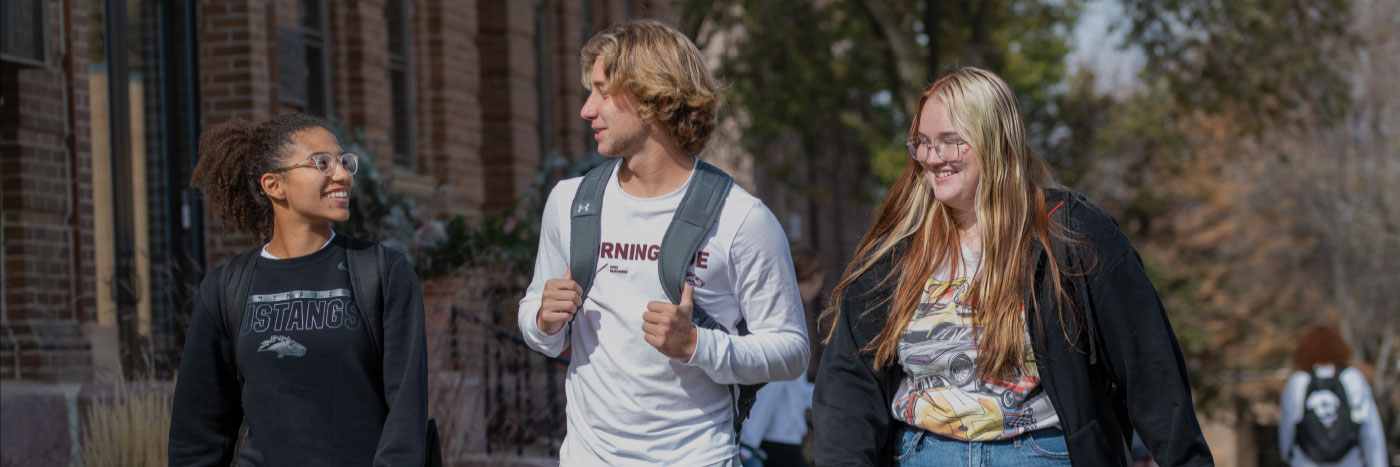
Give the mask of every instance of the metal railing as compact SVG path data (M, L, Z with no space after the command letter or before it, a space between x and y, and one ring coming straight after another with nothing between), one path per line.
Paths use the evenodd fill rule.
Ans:
M473 313L454 304L447 322L452 333L448 361L481 391L483 427L462 427L484 430L485 445L482 453L479 446L474 450L485 455L514 454L556 455L565 433L563 381L569 362L567 358L549 357L530 349L521 335L513 328L515 315L514 307L502 307L500 297L493 296L483 313ZM470 327L480 331L472 333Z

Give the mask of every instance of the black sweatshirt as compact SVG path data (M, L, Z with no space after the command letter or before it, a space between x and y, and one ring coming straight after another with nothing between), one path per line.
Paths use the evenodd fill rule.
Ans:
M296 466L327 465L423 466L426 447L427 377L423 303L417 278L403 254L385 249L389 273L383 308L384 354L380 363L352 295L342 235L314 254L283 260L256 258L250 294L236 346L230 345L222 318L219 288L222 265L207 276L200 288L175 389L169 448L169 465L230 465L241 419L246 416L252 449L239 453L240 465ZM240 369L244 379L241 389L237 373ZM236 366L230 352L236 348Z
M1196 418L1182 354L1163 308L1134 248L1109 216L1079 196L1052 189L1045 194L1050 207L1060 206L1052 216L1086 241L1092 256L1070 254L1066 246L1052 241L1060 258L1074 257L1074 264L1093 264L1089 274L1063 279L1081 313L1065 310L1063 323L1048 280L1047 256L1037 247L1031 255L1037 259L1035 300L1039 307L1027 307L1031 340L1042 380L1065 434L1072 463L1077 466L1131 466L1127 448L1134 426L1160 465L1213 466L1213 460ZM873 369L873 353L860 351L876 337L886 322L895 281L880 283L895 263L901 247L857 279L843 294L840 312L823 355L814 394L813 409L817 464L828 466L891 466L894 434L902 425L891 414L891 402L905 375L899 364Z

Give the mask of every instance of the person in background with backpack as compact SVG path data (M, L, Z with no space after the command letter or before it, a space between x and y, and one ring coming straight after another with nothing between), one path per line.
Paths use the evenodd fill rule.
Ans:
M1295 371L1287 382L1280 400L1281 411L1278 436L1280 449L1284 460L1294 467L1328 466L1349 467L1382 467L1387 465L1386 443L1376 404L1364 375L1357 369L1348 365L1352 351L1339 333L1331 327L1319 325L1311 328L1302 337L1292 358Z
M836 287L826 314L832 321L816 382L813 405L817 465L1031 465L1130 466L1128 445L1134 425L1161 465L1214 465L1197 420L1181 350L1137 252L1110 217L1080 196L1055 187L1047 163L1029 148L1016 96L1000 76L971 67L955 70L928 86L919 99L906 146L910 157Z
M798 378L807 367L809 350L802 306L785 234L773 214L756 197L733 185L731 178L697 158L714 129L722 94L694 43L673 28L653 19L618 23L596 34L581 50L583 84L591 91L579 114L591 123L599 152L610 160L584 177L559 181L546 200L533 279L520 303L518 323L529 346L552 357L571 347L566 384L567 435L560 450L560 465L739 466L736 420L741 421L748 389L735 386Z
M237 454L239 465L296 466L420 466L428 462L427 374L423 300L416 276L404 254L334 233L330 223L347 220L358 156L344 151L326 122L306 114L285 114L257 123L236 118L213 127L202 134L192 184L207 197L211 210L224 221L257 238L264 245L235 257L209 273L199 288L176 384L168 449L170 466L227 466Z

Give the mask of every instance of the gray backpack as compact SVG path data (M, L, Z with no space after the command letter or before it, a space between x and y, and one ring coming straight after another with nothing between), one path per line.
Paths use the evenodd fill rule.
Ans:
M734 180L718 168L697 160L696 173L663 237L658 258L658 264L661 286L673 304L679 304L689 267L707 233L717 220ZM610 178L620 159L614 158L588 171L573 198L571 214L571 253L570 266L573 280L579 284L586 297L591 288L596 271L601 239L601 212L604 192ZM734 424L736 443L743 421L747 419L761 384L730 386L735 401ZM727 333L731 332L700 307L696 305L691 313L695 326ZM751 334L743 317L734 325L739 336Z

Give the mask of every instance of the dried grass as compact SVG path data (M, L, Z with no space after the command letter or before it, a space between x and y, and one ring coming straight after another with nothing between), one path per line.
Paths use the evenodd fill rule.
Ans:
M171 419L172 399L167 385L148 380L129 382L117 382L111 398L101 397L95 398L81 426L81 465L88 467L167 466L167 445Z

